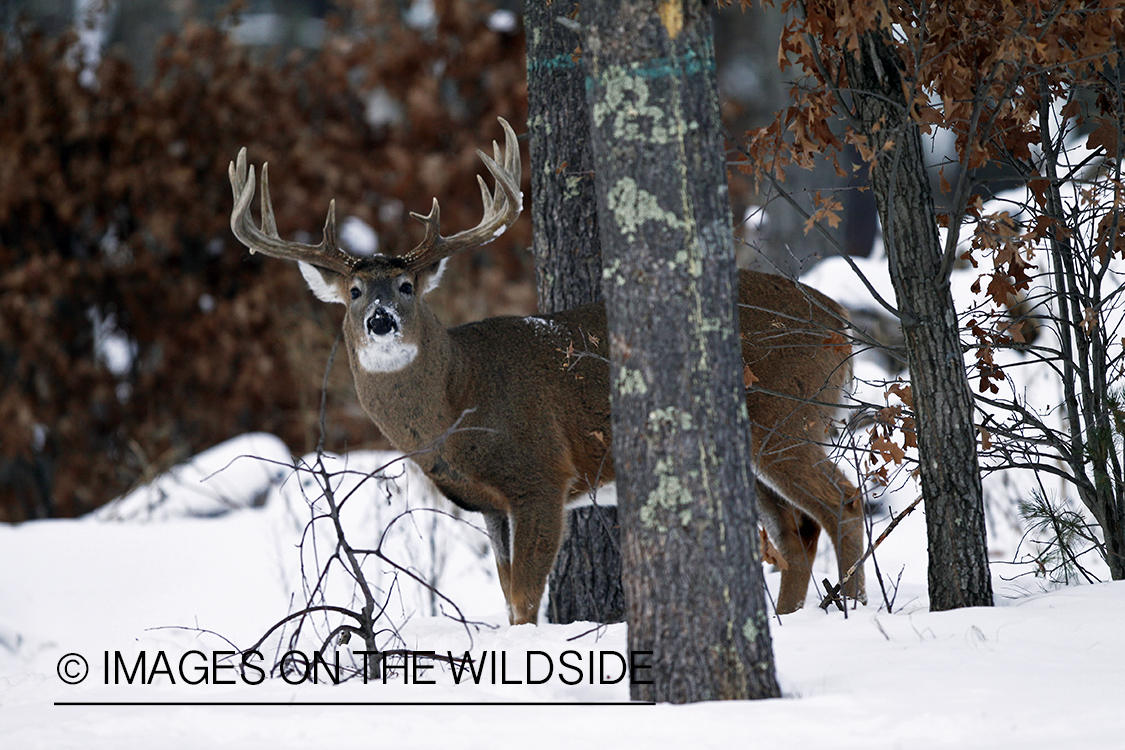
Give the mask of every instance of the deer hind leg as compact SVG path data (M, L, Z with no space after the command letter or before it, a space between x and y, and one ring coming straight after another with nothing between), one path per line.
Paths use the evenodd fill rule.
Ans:
M821 530L821 526L811 517L791 504L769 486L759 481L757 485L757 495L763 522L782 559L781 587L776 605L778 614L787 614L802 608L807 593Z
M560 546L564 527L563 502L530 502L512 507L512 538L511 572L509 588L506 592L509 606L510 624L536 623L541 599L551 570Z
M484 518L487 530L493 549L499 581L506 601L510 607L511 597L511 529L507 513L485 513Z
M835 547L840 580L848 569L862 557L865 545L862 505L858 491L826 455L821 447L815 443L785 441L784 448L772 445L762 458L759 470L771 489L825 530ZM844 589L848 596L866 603L864 570L860 565ZM792 522L797 533L801 524L799 519Z

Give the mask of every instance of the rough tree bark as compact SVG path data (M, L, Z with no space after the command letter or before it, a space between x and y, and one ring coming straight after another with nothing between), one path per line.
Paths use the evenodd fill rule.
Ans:
M580 59L581 34L570 23L577 15L578 3L532 3L525 5L527 48L532 216L539 311L549 313L600 300L601 257L584 75ZM558 623L579 621L618 622L624 619L624 595L620 584L621 564L617 507L601 505L577 508L568 512L568 534L559 552L549 583L548 621Z
M531 165L532 211L538 299L542 312L551 312L601 300L600 282L602 270L593 175L593 160L589 150L589 124L585 93L585 76L581 63L581 38L578 30L558 20L576 22L577 2L527 3L524 22L526 27Z
M603 255L603 286L609 320L614 441L630 651L652 651L652 684L630 686L633 699L681 702L778 696L763 590L751 458L734 293L736 282L722 132L715 85L709 10L696 0L603 0L591 4L584 18L584 48Z
M908 356L916 423L921 485L925 504L929 557L928 578L931 611L970 606L991 606L993 602L972 399L960 343L955 309L949 286L949 264L944 263L930 186L924 167L922 140L917 124L909 118L897 58L877 32L861 36L858 54L848 57L847 73L861 130L878 156L873 173L873 185Z

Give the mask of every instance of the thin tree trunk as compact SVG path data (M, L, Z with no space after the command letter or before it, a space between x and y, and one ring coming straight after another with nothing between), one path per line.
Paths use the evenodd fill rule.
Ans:
M702 3L673 0L606 0L590 4L584 47L590 109L610 341L614 444L630 651L651 651L650 684L632 684L633 699L681 702L778 696L760 563L749 435L734 294L736 282L722 132L719 116L708 10Z
M526 8L530 146L531 164L531 197L539 311L554 312L600 300L601 258L584 76L580 58L581 35L565 21L571 20L578 3L527 3ZM549 583L548 621L558 623L578 621L617 622L624 618L624 596L620 583L621 560L616 506L585 506L568 512L568 534L559 552Z
M876 31L860 38L860 51L848 59L847 72L861 126L878 156L873 173L874 192L883 229L891 278L895 289L909 363L928 536L930 608L935 611L970 606L991 606L993 602L972 398L960 344L956 314L937 230L937 222L929 182L925 173L921 138L917 125L909 119L897 59Z

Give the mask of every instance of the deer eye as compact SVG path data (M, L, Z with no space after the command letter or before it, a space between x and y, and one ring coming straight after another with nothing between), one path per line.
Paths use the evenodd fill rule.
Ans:
M360 288L356 287L352 287L350 290L350 295L353 300L359 298L361 294Z
M413 285L409 282L403 282L400 288L400 293L407 296L413 295L414 290Z

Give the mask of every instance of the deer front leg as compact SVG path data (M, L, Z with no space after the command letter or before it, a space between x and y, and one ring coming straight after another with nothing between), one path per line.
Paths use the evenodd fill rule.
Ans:
M536 623L540 602L560 545L564 526L563 503L560 497L555 503L542 499L514 506L511 513L512 533L512 547L509 588L506 592L509 606L510 624Z
M495 557L498 576L504 597L510 608L511 598L510 580L511 576L511 529L507 513L484 513L484 519Z

